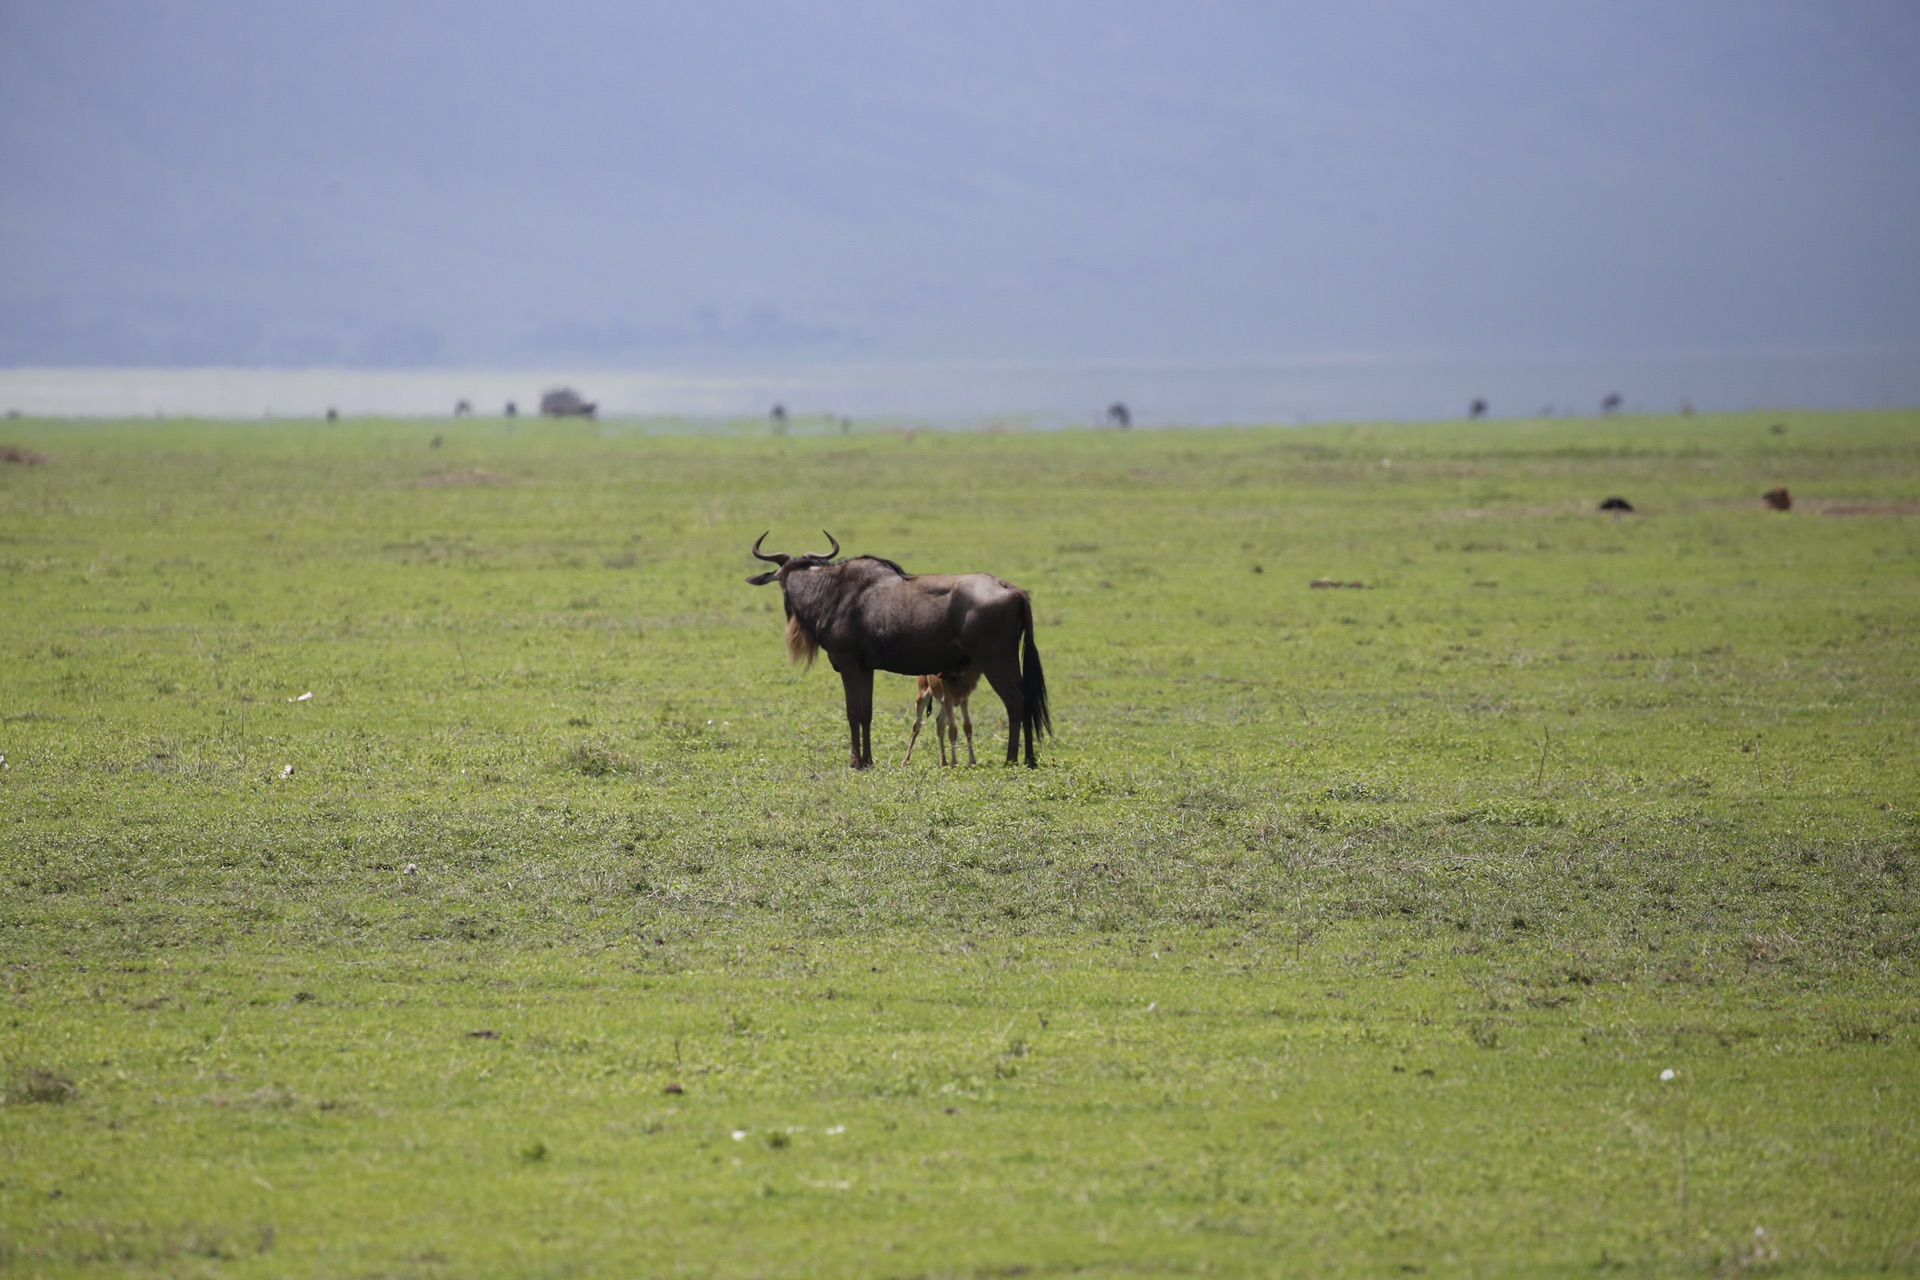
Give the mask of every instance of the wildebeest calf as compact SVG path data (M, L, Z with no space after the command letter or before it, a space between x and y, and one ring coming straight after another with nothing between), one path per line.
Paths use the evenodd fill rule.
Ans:
M970 766L977 763L973 745L973 730L968 703L981 677L979 670L970 670L918 677L915 705L915 719L903 765L909 763L925 714L937 704L939 708L935 718L936 739L939 745L942 766L948 764L948 744L952 745L952 764L958 765L959 730L955 724L954 712L957 705L965 728Z

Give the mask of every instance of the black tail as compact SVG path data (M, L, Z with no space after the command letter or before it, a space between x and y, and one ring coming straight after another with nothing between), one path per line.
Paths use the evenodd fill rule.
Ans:
M1022 620L1024 624L1024 634L1020 688L1024 706L1023 725L1027 735L1029 758L1031 763L1031 742L1043 731L1051 737L1052 732L1047 690L1039 653L1034 638L1034 628L1030 600L1022 598Z

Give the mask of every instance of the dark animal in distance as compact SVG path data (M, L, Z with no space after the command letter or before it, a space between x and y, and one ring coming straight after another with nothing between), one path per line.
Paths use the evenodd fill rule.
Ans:
M1618 495L1606 497L1599 505L1599 509L1604 511L1633 512L1634 508L1628 500Z
M1113 402L1106 411L1106 417L1109 424L1115 427L1125 429L1131 426L1131 413L1129 407L1123 402Z
M594 418L597 414L597 404L586 400L574 389L564 387L547 391L541 398L540 414L552 417L579 417Z
M1478 419L1483 418L1487 415L1489 408L1486 398L1474 398L1469 407L1469 419Z
M325 420L329 422L335 422L339 420L339 412L337 408L331 406L327 408L325 415Z
M1607 394L1600 403L1603 414L1610 415L1620 410L1623 404L1623 398L1618 392Z
M909 763L925 714L937 704L940 708L935 718L935 729L942 765L948 765L947 745L952 744L952 765L958 764L959 729L955 726L954 712L957 705L965 727L970 766L977 763L973 745L973 728L968 707L969 700L982 675L976 668L963 671L918 677L915 701L916 715L903 765Z
M867 555L835 562L840 546L830 533L828 553L764 554L764 532L752 547L752 556L777 567L746 579L752 586L778 582L782 589L789 659L810 663L821 649L842 678L854 769L870 767L873 673L880 670L921 677L977 669L1004 703L1009 718L1008 764L1017 763L1023 740L1027 767L1037 767L1035 735L1051 732L1047 689L1035 640L1031 603L1028 593L991 574L914 575L888 560Z
M1764 502L1770 509L1778 511L1789 511L1792 506L1792 498L1787 488L1783 486L1777 486L1762 495Z
M504 412L504 416L509 417L518 417L518 412L517 403L511 400L505 403Z
M462 398L456 402L453 416L460 418L470 417L473 412L472 404L469 400Z

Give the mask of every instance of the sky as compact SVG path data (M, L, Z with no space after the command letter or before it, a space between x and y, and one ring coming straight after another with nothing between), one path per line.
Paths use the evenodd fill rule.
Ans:
M609 367L954 361L1249 361L1394 357L1520 360L1682 352L1710 357L1920 352L1920 7L1906 1L1683 0L1544 3L884 2L538 3L337 0L324 4L15 1L0 6L0 366Z

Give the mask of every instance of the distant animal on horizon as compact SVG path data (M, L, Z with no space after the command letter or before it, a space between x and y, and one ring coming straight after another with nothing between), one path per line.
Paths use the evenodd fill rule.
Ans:
M473 412L472 403L468 400L463 398L458 400L455 406L453 416L460 418L470 417Z
M1483 398L1474 398L1470 404L1469 409L1469 419L1481 419L1487 415L1489 408L1488 401Z
M1619 411L1623 404L1623 398L1619 393L1615 392L1605 396L1601 402L1601 408L1604 415L1610 415Z
M516 402L510 400L506 402L504 409L504 416L509 417L517 417L519 413Z
M329 422L337 422L340 416L337 407L331 406L327 408L325 415L325 420Z
M1599 509L1604 511L1631 512L1635 510L1632 504L1623 497L1615 495L1605 498L1599 505Z
M1125 429L1131 427L1132 417L1129 407L1123 402L1116 401L1110 405L1106 411L1106 418L1109 424L1117 428Z
M889 560L867 555L835 562L841 545L828 533L831 549L825 553L763 553L764 532L750 550L754 557L777 567L745 579L752 586L778 582L782 589L789 659L810 664L821 649L842 679L851 744L850 763L855 770L872 767L871 732L874 671L920 676L976 670L1001 698L1010 721L1006 763L1018 763L1023 740L1027 768L1037 767L1035 736L1051 732L1048 692L1036 643L1029 593L991 574L915 575Z
M935 729L942 765L949 765L947 749L950 741L952 746L951 764L958 765L959 730L955 726L954 712L957 705L965 727L970 766L977 764L973 742L973 731L968 702L982 675L976 668L962 671L918 676L915 703L915 719L903 765L909 764L925 714L937 704L940 708L935 717Z
M597 403L586 401L574 388L564 387L544 392L540 402L540 414L551 417L578 417L595 418L597 414Z

